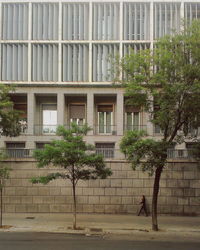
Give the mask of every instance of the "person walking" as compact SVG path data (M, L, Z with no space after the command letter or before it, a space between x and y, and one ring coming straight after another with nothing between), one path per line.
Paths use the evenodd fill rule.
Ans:
M139 204L141 204L141 207L138 213L138 216L140 216L140 214L142 211L143 209L146 216L148 216L146 205L146 202L145 197L143 194L141 200Z

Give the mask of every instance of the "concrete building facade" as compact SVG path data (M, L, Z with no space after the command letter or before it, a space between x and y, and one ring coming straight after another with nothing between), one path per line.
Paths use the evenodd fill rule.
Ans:
M125 104L124 90L117 86L113 86L112 60L117 56L122 57L132 50L136 51L147 48L153 48L156 39L172 32L172 28L180 31L182 19L192 20L200 17L200 1L189 1L179 0L175 1L151 0L106 0L102 1L94 0L44 0L40 1L36 0L28 1L24 0L12 1L4 1L0 0L0 83L15 84L17 90L11 96L15 109L23 111L21 119L22 127L21 135L14 138L2 137L0 141L0 147L6 148L12 159L22 158L26 159L31 157L33 149L42 147L56 137L55 132L58 125L69 127L71 122L75 122L80 126L86 122L92 129L85 138L87 142L95 145L97 153L102 153L109 163L113 160L121 165L124 157L119 150L119 143L125 131L134 129L146 130L149 136L161 136L159 128L154 127L149 120L149 115L141 109L131 108ZM178 157L187 157L187 151L181 150L172 152Z

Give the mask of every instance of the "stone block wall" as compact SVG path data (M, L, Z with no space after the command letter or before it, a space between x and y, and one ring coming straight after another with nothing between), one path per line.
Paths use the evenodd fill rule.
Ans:
M79 181L76 191L77 195L77 210L81 213L129 213L136 214L139 208L138 204L142 195L145 195L149 212L150 213L153 182L153 177L149 177L148 173L140 171L133 171L128 163L121 161L107 162L107 166L111 168L113 172L112 176L104 180L99 180ZM31 212L35 213L40 212L49 213L72 212L73 201L71 183L60 179L53 181L47 185L37 184L32 184L29 179L34 176L42 175L48 172L58 171L58 169L36 169L36 161L7 161L6 164L12 168L10 179L6 180L6 186L4 190L3 197L4 211L14 213ZM197 167L195 162L177 162L175 163L169 163L169 165L164 171L161 179L158 206L158 212L161 214L196 215L200 215L200 171Z

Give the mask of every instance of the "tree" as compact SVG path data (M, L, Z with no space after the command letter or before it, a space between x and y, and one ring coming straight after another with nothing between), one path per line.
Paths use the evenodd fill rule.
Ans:
M13 104L11 100L9 95L12 90L13 92L13 88L0 84L0 138L3 134L3 136L11 136L9 137L17 136L20 134L21 128L20 121L19 112L13 109ZM1 204L0 223L0 227L2 227L2 223L3 203L3 198L2 200L3 193L3 189L5 185L5 179L9 178L9 173L10 169L2 164L2 160L4 160L6 156L6 155L1 152L0 153L0 196Z
M125 78L122 82L125 86L125 95L128 97L127 104L137 106L142 106L150 115L150 119L154 125L158 126L162 132L162 139L146 137L145 133L133 131L126 134L121 143L121 149L132 164L133 168L140 167L145 171L149 171L150 174L155 174L153 190L152 205L152 229L158 231L157 212L157 204L159 189L159 184L162 172L167 162L167 149L185 141L187 139L191 139L196 136L189 133L192 128L196 129L200 124L200 115L199 111L200 107L200 21L194 21L190 27L186 27L178 34L175 33L171 36L165 36L158 41L153 51L149 49L128 55L123 58L121 62L121 67L124 72Z
M76 229L76 186L79 180L87 180L92 179L94 180L98 178L104 179L111 175L112 173L110 169L106 167L102 155L98 155L93 152L94 148L93 145L86 144L82 137L91 129L85 125L81 128L75 124L72 124L71 128L67 130L62 126L59 126L57 130L57 135L62 137L64 139L58 140L53 140L50 144L46 144L44 150L36 150L34 154L35 157L38 161L38 167L41 168L52 165L57 167L61 167L65 170L62 172L50 173L45 176L32 178L32 183L41 183L46 184L55 179L60 178L71 181L73 192L73 200L74 204L73 208L73 228Z
M13 137L19 135L21 131L21 127L20 120L19 111L13 109L13 103L10 99L9 93L14 89L10 87L2 84L0 84L0 135Z
M3 214L3 189L5 185L5 179L8 179L9 178L9 174L10 170L8 167L4 166L1 165L0 170L0 205L1 203L0 212L0 228L4 225L2 224ZM0 160L2 165L2 160L6 158L5 157L1 152L0 155Z

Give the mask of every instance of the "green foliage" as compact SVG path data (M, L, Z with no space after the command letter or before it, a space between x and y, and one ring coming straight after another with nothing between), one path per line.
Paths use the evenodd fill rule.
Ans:
M87 144L84 142L83 137L90 129L86 125L81 128L76 125L77 124L72 124L71 129L66 130L63 126L59 126L57 130L57 135L62 136L63 140L53 140L50 144L46 144L44 150L35 150L34 155L38 162L38 167L41 168L52 165L57 167L61 167L65 170L61 173L50 174L46 176L31 179L33 183L38 183L38 182L46 184L46 183L57 178L69 179L73 184L73 182L77 183L79 179L84 180L101 178L103 179L110 175L111 175L111 170L105 167L105 164L102 156L98 155L93 152L94 148L93 145Z
M127 103L137 106L143 106L151 115L151 121L159 126L163 132L165 142L166 141L174 141L178 131L182 129L186 137L191 126L195 128L200 125L200 115L199 111L200 107L200 21L195 21L191 26L179 34L175 34L172 36L167 36L160 39L157 43L153 51L149 50L145 50L125 56L121 62L121 66L125 76L122 82L126 88L126 96L129 98ZM155 104L157 108L153 108Z
M4 184L4 180L9 178L9 174L11 170L9 167L5 166L4 165L2 161L4 160L6 156L2 153L0 151L0 189L3 189L5 182Z
M144 139L143 137L147 134L145 132L141 131L128 131L122 140L120 144L120 148L123 153L124 153L126 157L131 163L134 170L138 167L139 167L144 171L148 171L151 176L154 172L157 167L162 167L166 160L166 152L168 145L166 142L162 141L156 141L153 139L148 138Z
M10 99L9 97L9 93L14 90L13 89L13 88L0 84L0 137L1 135L8 136L17 136L20 134L21 128L19 114L19 112L15 110L13 110L13 104Z
M134 132L130 132L126 134L121 143L121 149L125 154L128 160L132 162L133 167L141 166L143 170L147 170L152 174L157 168L165 166L167 155L167 149L173 144L181 143L188 138L195 137L189 133L192 128L198 128L200 125L200 31L200 21L198 20L193 22L191 26L187 27L181 32L172 36L166 36L157 41L154 50L144 50L125 56L121 62L121 67L125 76L123 80L119 80L125 87L125 94L128 98L126 103L136 106L142 106L150 115L150 119L153 124L159 126L162 132L162 139L158 141L158 139L143 138L146 134Z

